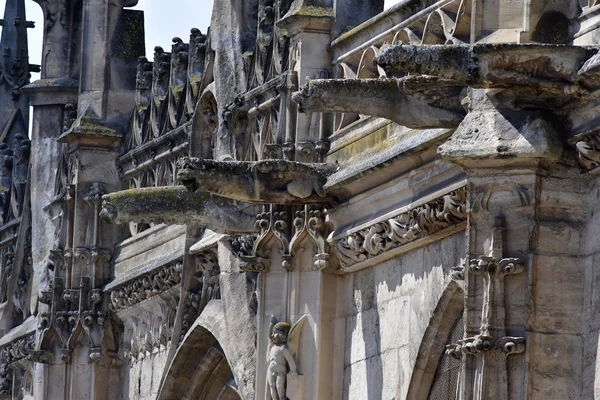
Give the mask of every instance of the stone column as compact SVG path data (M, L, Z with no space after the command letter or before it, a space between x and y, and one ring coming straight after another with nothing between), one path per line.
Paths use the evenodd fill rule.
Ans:
M461 399L491 399L564 398L579 391L581 356L581 320L583 301L560 305L553 294L564 282L583 293L584 262L573 256L578 252L568 237L573 233L564 227L576 225L583 217L583 194L577 201L571 193L583 193L584 186L577 170L561 162L563 150L555 125L545 114L535 111L515 111L501 103L490 101L491 92L484 90L470 90L470 112L449 140L439 148L439 154L446 160L461 164L468 174L469 196L468 255L471 261L465 268L465 338L447 349L463 360L459 391ZM546 351L552 347L561 357L549 359ZM569 307L575 316L557 312L562 307ZM549 382L545 376L560 378L560 386ZM573 209L567 212L557 205L569 203ZM562 268L573 273L565 278Z
M32 291L31 312L39 316L50 312L52 295L49 282L54 278L52 268L55 264L51 251L55 249L56 229L52 215L46 212L46 207L52 203L56 196L56 179L59 169L62 145L57 140L64 131L65 104L77 104L78 90L78 82L76 78L76 51L75 44L79 25L76 21L76 14L67 0L42 0L38 1L44 13L44 38L41 79L23 88L23 92L30 97L33 110L32 121L30 175L32 220L32 255L34 276ZM57 365L55 369L48 365L36 364L34 371L34 396L52 399L63 397L67 378L64 365ZM59 354L56 359L63 363ZM41 357L34 356L35 360L39 361Z
M308 79L328 78L331 74L331 55L327 50L331 41L331 32L335 19L333 0L324 1L310 0L303 0L292 4L290 10L277 23L277 27L286 32L290 39L290 70L298 76L298 87L302 87ZM312 148L313 153L322 141L327 138L322 135L326 132L317 132L323 129L328 129L327 123L322 127L316 127L311 116L301 113L297 113L297 106L294 102L290 102L289 113L286 119L291 125L287 129L287 136L283 151L287 159L306 161L314 157L306 157L307 146Z

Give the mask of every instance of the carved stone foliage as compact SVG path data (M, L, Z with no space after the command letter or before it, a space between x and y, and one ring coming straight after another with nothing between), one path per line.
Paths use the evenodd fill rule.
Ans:
M29 359L33 350L35 349L35 337L33 334L29 334L20 338L4 347L0 350L2 357L2 362L4 363L11 364L24 359Z
M0 365L0 395L8 395L12 394L13 384L14 365L24 360L30 360L35 347L35 336L32 334L28 334L8 344L0 349L1 360Z
M600 166L600 133L595 133L590 135L585 136L582 140L576 143L576 150L577 150L580 163L587 169L590 170Z
M201 309L212 299L221 299L219 278L220 274L220 268L218 264L218 257L216 253L216 248L202 252L196 256L196 272L194 275L195 280L201 284L202 290L202 298Z
M183 315L181 333L181 341L196 319L211 300L221 298L219 278L220 278L220 268L218 264L218 259L215 247L202 252L196 256L196 270L194 276L196 283L195 287L188 292L185 304L185 308Z
M132 281L126 283L112 290L110 299L111 309L117 311L126 309L152 297L158 295L167 291L180 283L183 265L182 261L178 261L163 267L156 271L144 276L137 277Z
M467 221L466 202L466 188L461 188L430 202L411 209L397 216L378 223L354 233L335 242L336 253L343 269L377 256L396 248L461 223Z
M180 343L185 336L196 319L197 319L201 312L200 307L202 296L202 289L198 290L188 291L185 303L185 309L182 316L182 321Z
M237 236L232 238L230 243L235 254L239 256L250 256L253 252L254 244L256 240L256 237L251 235L245 235L241 236Z

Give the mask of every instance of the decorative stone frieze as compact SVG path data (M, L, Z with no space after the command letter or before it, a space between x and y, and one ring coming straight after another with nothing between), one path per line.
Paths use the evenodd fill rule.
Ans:
M467 217L466 204L467 193L466 186L432 201L404 212L397 216L375 224L336 241L334 244L337 256L340 262L342 270L356 264L381 255L391 250L431 235L466 221Z
M28 335L21 337L5 346L0 349L1 360L0 365L0 395L8 395L12 394L13 384L13 366L23 360L31 360L33 352L35 348L35 334L28 334Z
M33 350L35 349L35 338L34 334L29 334L20 338L1 348L0 350L2 357L2 362L4 363L11 364L19 361L25 359L29 359Z
M137 277L132 281L126 283L116 288L111 291L111 309L117 311L126 309L154 296L158 295L167 291L180 283L183 265L182 261L178 261L161 268L159 270L145 276Z

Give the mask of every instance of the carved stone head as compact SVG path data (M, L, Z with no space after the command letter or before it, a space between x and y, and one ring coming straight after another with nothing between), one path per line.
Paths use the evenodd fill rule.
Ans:
M289 323L283 322L278 322L273 328L271 338L272 343L276 345L287 343L289 334L291 327Z

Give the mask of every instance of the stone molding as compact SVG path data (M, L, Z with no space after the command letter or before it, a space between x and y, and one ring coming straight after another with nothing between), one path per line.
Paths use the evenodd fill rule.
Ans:
M183 265L182 260L178 260L146 275L137 277L119 287L112 289L111 296L110 306L112 310L117 311L123 310L132 307L145 300L165 292L177 285L181 282Z
M414 207L393 217L369 226L333 242L340 265L341 272L345 272L356 264L363 263L380 256L390 251L437 233L451 227L459 225L467 220L466 202L467 196L467 190L465 186L436 199L419 206Z

